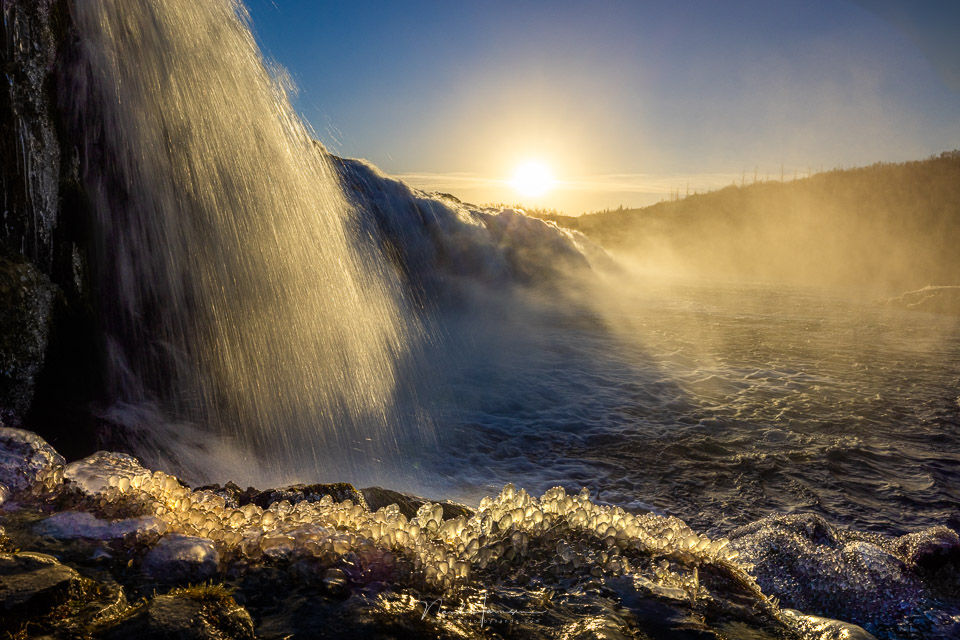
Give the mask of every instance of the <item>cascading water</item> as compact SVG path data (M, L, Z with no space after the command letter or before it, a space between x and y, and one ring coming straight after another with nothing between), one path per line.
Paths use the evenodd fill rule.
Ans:
M79 37L75 85L65 93L81 138L84 176L95 207L100 236L99 277L106 311L116 402L106 417L134 428L145 420L162 423L138 430L139 453L150 461L165 450L181 461L179 471L194 479L204 478L204 469L189 467L194 445L185 434L199 429L201 446L215 432L239 444L243 456L252 450L264 465L229 469L239 481L357 479L358 464L370 456L383 460L401 439L391 425L396 377L418 332L403 319L392 274L354 224L327 161L289 105L286 90L270 73L252 36L245 7L235 0L74 0L70 9Z

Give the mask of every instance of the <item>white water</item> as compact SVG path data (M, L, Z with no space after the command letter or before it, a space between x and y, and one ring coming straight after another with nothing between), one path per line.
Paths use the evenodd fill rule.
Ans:
M194 439L181 433L191 423L218 434L242 466L230 475L263 483L302 478L359 479L361 460L389 460L401 440L392 411L397 377L419 332L405 320L392 274L352 222L327 162L291 108L284 87L276 83L255 44L243 5L235 0L75 0L70 8L81 38L76 84L69 99L84 142L80 157L99 223L99 276L107 317L115 401L106 416L136 430L135 439L150 434L137 452L147 460L184 459ZM175 469L195 481L203 475L195 469Z

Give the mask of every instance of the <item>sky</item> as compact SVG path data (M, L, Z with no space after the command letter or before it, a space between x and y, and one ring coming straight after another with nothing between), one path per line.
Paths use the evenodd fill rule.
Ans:
M639 1L406 0L402 1L246 0L258 41L268 58L287 70L298 89L292 103L332 153L364 159L419 188L446 192L475 204L502 203L554 209L573 215L607 208L643 206L669 197L719 188L735 182L800 177L819 170L919 159L960 146L960 1L830 0L716 2L703 0ZM513 179L519 166L537 163L552 178L539 195L521 191Z

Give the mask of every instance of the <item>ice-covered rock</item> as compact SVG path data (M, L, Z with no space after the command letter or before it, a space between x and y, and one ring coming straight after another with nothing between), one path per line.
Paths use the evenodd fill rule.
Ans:
M752 572L765 593L777 597L784 606L814 615L842 619L858 625L880 638L923 637L944 637L942 624L954 624L953 617L960 614L954 595L952 606L940 598L937 585L927 579L933 565L939 582L952 579L955 585L960 583L960 541L956 533L942 526L892 539L880 535L831 527L822 517L810 514L768 517L739 529L731 535L731 544L745 561L753 564Z
M175 534L171 534L163 537L157 545L146 554L141 568L152 578L162 582L201 581L209 578L216 574L219 568L220 556L211 539Z
M960 535L955 531L944 526L939 526L901 536L893 540L890 545L891 550L905 561L909 566L919 569L935 569L940 565L951 562L960 568Z
M154 516L147 516L111 521L101 519L89 512L71 511L63 511L55 514L39 522L34 528L36 534L62 540L83 539L104 541L120 539L128 535L149 532L160 534L164 533L167 527L164 521Z
M49 445L41 438L32 432L0 426L0 505L7 499L15 498L20 494L40 494L55 491L63 480L64 459Z
M143 467L137 459L129 454L105 451L99 451L85 458L66 465L63 476L84 493L92 495L98 493L111 486L119 486L125 491L139 482L151 477L151 472Z
M501 595L552 586L565 589L588 585L604 589L639 619L660 618L672 630L696 622L697 628L712 629L733 619L773 638L790 624L819 629L817 638L842 637L857 630L835 620L858 624L879 638L914 637L913 628L937 634L956 625L957 613L941 602L928 582L939 580L949 588L955 567L960 565L960 537L944 526L895 539L835 529L818 516L782 516L764 519L738 531L732 541L699 535L679 519L650 513L634 514L615 506L596 504L586 490L571 495L558 486L537 498L509 484L496 496L484 498L474 512L418 500L391 501L392 491L365 491L376 499L367 504L350 485L297 486L263 492L230 486L192 490L170 474L149 471L128 455L101 452L68 466L68 478L80 491L64 494L73 507L34 525L34 532L48 538L134 542L135 557L159 540L141 559L144 576L159 583L198 582L218 575L281 570L340 598L370 588L430 592L454 599L482 585ZM799 618L784 617L770 594L804 614Z

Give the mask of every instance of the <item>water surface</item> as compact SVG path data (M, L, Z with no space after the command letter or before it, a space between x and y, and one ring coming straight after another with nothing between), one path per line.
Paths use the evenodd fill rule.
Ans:
M723 532L773 512L813 512L858 529L897 534L937 524L960 525L960 323L957 318L890 308L840 292L756 285L644 283L574 308L535 298L483 304L483 314L446 319L451 365L436 381L445 394L439 414L445 438L428 471L455 496L473 501L510 481L536 492L554 485L588 488L602 500L622 505L649 506L681 517L697 530Z

